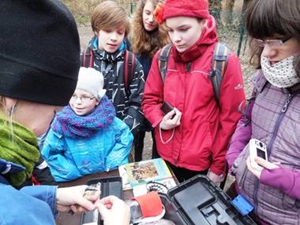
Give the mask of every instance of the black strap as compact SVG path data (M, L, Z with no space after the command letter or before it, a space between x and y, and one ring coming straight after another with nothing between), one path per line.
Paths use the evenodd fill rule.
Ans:
M166 75L168 64L168 60L170 51L172 44L170 43L168 44L161 50L158 63L159 63L159 67L162 80L164 82L165 77Z
M212 80L212 84L214 92L215 97L217 104L219 104L220 92L221 83L223 78L224 72L225 74L228 58L229 52L229 48L223 43L218 42L215 46L214 53L212 60L212 68L209 76Z

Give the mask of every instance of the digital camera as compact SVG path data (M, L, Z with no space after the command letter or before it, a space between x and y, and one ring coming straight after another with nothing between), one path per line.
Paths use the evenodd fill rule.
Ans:
M251 165L255 168L259 170L260 170L264 169L256 163L254 159L255 157L259 157L263 158L263 159L268 161L267 151L266 144L256 139L251 139L250 142L250 157Z

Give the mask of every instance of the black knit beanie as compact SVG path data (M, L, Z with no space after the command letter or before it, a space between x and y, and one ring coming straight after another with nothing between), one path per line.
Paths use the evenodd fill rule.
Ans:
M77 80L80 63L79 59L80 51L79 37L77 27L73 17L69 10L58 0L0 0L0 95L44 104L62 106L67 105L76 87Z

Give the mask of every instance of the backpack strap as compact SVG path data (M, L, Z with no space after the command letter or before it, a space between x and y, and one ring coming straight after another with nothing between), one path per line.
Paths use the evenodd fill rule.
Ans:
M168 60L172 44L170 43L168 44L162 48L162 49L159 56L159 60L158 62L161 76L163 83L166 75L168 64Z
M214 54L212 60L212 68L210 73L209 76L212 80L212 84L217 104L219 104L220 90L220 88L224 73L225 73L229 54L230 50L229 49L224 43L219 43L219 42L215 45ZM163 48L160 53L158 62L161 76L163 83L165 78L167 70L168 64L168 60L172 44L170 43L163 47Z
M220 88L224 73L225 73L227 65L228 58L230 50L229 49L224 43L219 43L219 42L215 45L214 54L212 60L212 68L210 73L209 76L212 80L212 84L214 92L215 97L217 104L219 104L220 92Z
M134 54L127 50L126 50L125 54L124 63L124 80L125 88L128 92L129 88L129 82L130 84L133 78L134 70Z
M80 58L81 64L81 66L86 67L93 67L94 61L94 57L93 52L92 50L88 48L89 49L85 49L82 54Z

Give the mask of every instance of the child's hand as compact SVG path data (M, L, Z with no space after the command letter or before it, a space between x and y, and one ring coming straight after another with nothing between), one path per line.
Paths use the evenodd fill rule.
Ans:
M180 125L180 122L182 114L177 108L174 108L174 109L165 115L160 123L160 128L164 130L169 130L174 128Z

